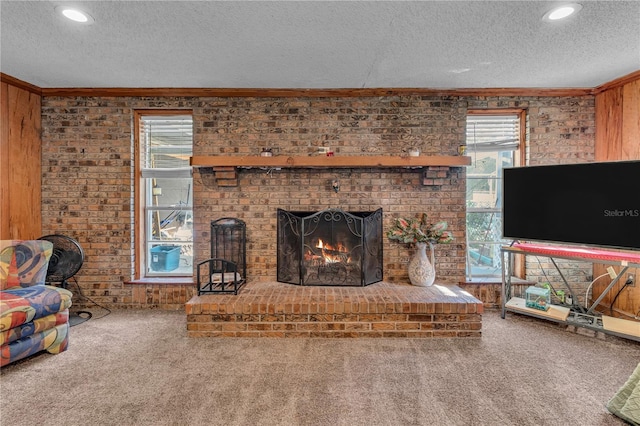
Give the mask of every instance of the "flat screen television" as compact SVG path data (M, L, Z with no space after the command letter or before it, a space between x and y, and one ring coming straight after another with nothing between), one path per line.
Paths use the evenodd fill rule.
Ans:
M503 169L503 235L504 239L541 241L640 250L640 161L621 161L560 165L517 167Z

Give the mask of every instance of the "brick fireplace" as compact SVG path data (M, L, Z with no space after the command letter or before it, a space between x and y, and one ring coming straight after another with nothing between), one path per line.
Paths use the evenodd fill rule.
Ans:
M319 211L287 211L278 208L257 225L268 224L254 238L261 240L266 234L270 240L258 246L263 250L276 246L272 256L277 259L275 277L248 277L249 282L238 295L195 295L186 305L188 337L403 337L422 338L445 337L481 337L483 305L479 300L455 285L443 285L452 277L445 276L430 288L410 286L406 277L407 264L403 261L395 278L397 282L382 281L383 275L394 268L381 247L389 242L384 238L383 209L350 214L339 208L331 208ZM455 170L448 167L437 167L424 170L397 173L410 173L421 178L416 185L438 188L450 179ZM363 262L365 255L356 248L370 244L377 248L367 250L375 254L373 261ZM445 265L452 260L447 258L448 250L441 250L442 261ZM245 183L244 175L254 171L241 171L238 185ZM251 234L247 233L250 248L255 242ZM365 244L362 236L367 234L371 237ZM294 174L302 172L288 170L283 173ZM349 171L351 177L362 172ZM370 275L362 274L369 268ZM412 205L409 199L401 201ZM314 204L304 203L313 209ZM366 173L386 173L380 171Z
M382 208L372 212L348 212L338 209L330 209L317 212L293 212L277 209L277 280L281 282L300 285L339 286L364 286L383 280L382 220Z
M465 249L464 167L427 167L422 169L348 169L326 170L304 169L278 170L270 173L257 169L239 169L237 173L237 186L228 187L220 186L213 169L201 168L194 173L194 207L197 262L204 260L209 252L209 221L222 217L235 217L247 223L247 275L249 280L277 280L277 209L292 211L320 211L332 208L355 212L383 209L382 221L383 233L390 227L394 217L414 217L425 211L432 222L446 220L455 237L454 243L436 246L438 282L456 284L464 279ZM411 247L382 238L384 279L391 282L407 282L407 263L412 253ZM336 194L330 187L332 180L341 180L341 190Z
M247 224L247 286L236 296L203 295L192 298L186 306L188 335L205 336L429 337L447 336L471 337L480 335L482 303L454 285L465 278L465 166L431 165L421 167L362 165L355 167L343 166L345 157L404 157L412 147L419 149L422 156L457 156L459 146L464 144L466 103L458 98L397 96L380 98L236 99L223 105L209 105L201 111L214 117L234 116L233 125L217 120L204 120L195 132L201 139L194 145L194 157L258 158L263 150L270 150L275 158L305 159L320 156L321 148L330 147L336 167L330 158L311 165L286 167L245 165L199 167L194 169L194 203L196 256L205 258L208 248L208 223L219 217L237 217ZM383 281L364 286L299 286L278 282L278 209L294 212L316 212L334 209L349 212L373 212L381 208ZM392 242L383 235L395 217L414 217L423 212L434 222L446 219L455 237L455 243L436 246L436 286L428 289L408 285L407 264L413 252L408 245Z
M132 119L134 111L154 109L191 111L194 123L194 156L258 156L264 148L272 148L273 156L318 156L318 147L330 147L335 156L405 155L412 146L420 149L421 155L457 155L459 145L463 145L466 113L470 109L527 108L528 161L533 164L594 161L595 100L593 95L552 96L544 93L519 96L505 95L498 91L491 94L412 93L379 90L374 92L346 91L339 95L316 92L308 97L301 90L294 94L201 96L152 96L48 95L42 97L42 152L43 234L72 231L88 255L88 262L77 277L83 293L97 302L112 307L160 307L179 310L196 292L195 285L164 283L129 284L134 256L132 173ZM388 228L393 217L411 216L424 211L434 220L447 220L456 238L455 244L436 246L438 282L455 284L464 279L465 242L465 167L392 168L263 170L258 168L223 171L201 168L194 170L194 264L209 256L210 221L222 217L237 217L247 222L247 273L250 280L276 282L276 209L316 211L334 207L350 211L371 211L383 207L383 226ZM383 239L385 283L407 284L406 265L412 253L409 247ZM339 193L331 187L334 179L340 181Z
M277 280L277 209L312 212L335 208L350 212L383 210L383 233L395 217L414 217L425 211L432 222L447 220L456 239L454 243L436 247L438 281L453 284L463 281L465 270L465 167L433 166L418 168L394 167L328 167L280 168L276 167L201 167L194 169L194 226L196 262L205 259L208 252L209 222L220 217L235 217L247 223L247 272L249 280ZM456 97L393 96L362 98L311 98L281 99L239 98L219 103L205 103L194 112L195 156L258 157L264 148L272 149L273 157L320 157L319 148L328 146L337 161L343 157L398 156L408 155L409 148L418 148L422 156L456 156L460 145L465 143L465 126L466 102ZM407 282L406 264L412 253L410 247L383 239L384 281ZM334 190L334 182L339 182L339 191Z

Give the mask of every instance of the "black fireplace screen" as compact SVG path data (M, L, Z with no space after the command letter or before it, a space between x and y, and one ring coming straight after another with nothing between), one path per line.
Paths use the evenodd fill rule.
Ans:
M311 286L365 286L382 280L382 208L372 212L347 212L337 209L331 209L318 212L294 212L277 209L277 281L287 283Z

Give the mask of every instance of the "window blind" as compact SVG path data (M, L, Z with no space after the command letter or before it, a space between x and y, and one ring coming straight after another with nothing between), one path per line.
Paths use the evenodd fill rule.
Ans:
M517 115L493 116L479 116L472 115L467 117L466 138L466 142L468 150L477 152L500 151L516 151L519 147L519 118Z
M175 116L169 117L155 116L146 116L141 118L140 127L140 140L143 145L140 151L143 156L142 160L143 176L153 171L166 173L172 169L182 169L183 173L186 169L190 170L189 159L192 155L193 125L191 116ZM192 177L190 173L185 177Z

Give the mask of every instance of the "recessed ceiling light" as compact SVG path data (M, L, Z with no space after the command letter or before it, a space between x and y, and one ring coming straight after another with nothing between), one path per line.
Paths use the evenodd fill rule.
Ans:
M568 17L576 13L582 9L582 4L574 3L558 6L550 10L543 16L543 20L548 21L555 21L563 19Z
M87 13L78 9L73 8L65 6L59 6L55 8L55 11L63 16L68 19L78 23L85 24L92 24L94 21L93 17Z

